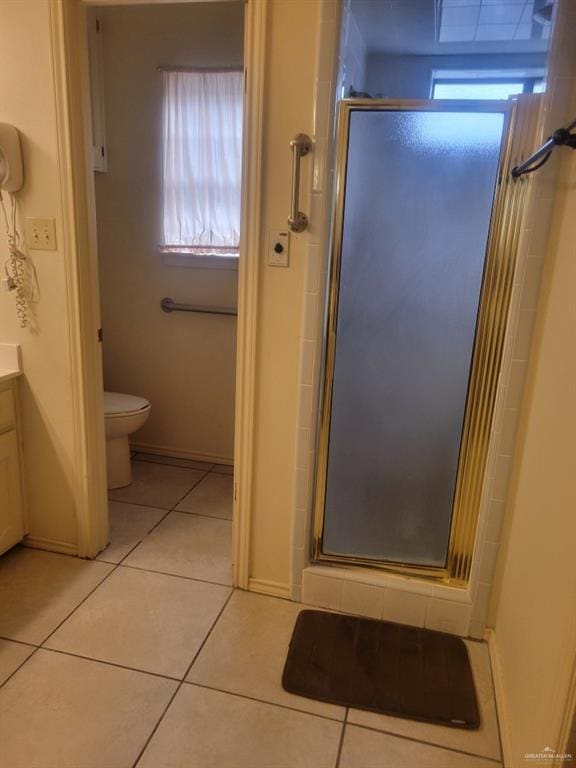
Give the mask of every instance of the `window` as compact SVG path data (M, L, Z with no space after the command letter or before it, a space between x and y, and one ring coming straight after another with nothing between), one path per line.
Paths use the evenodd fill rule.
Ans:
M191 256L237 257L239 252L241 183L243 76L241 71L175 71L164 71L163 146L163 242L160 249L166 253L185 254Z
M507 99L511 96L523 93L540 93L544 88L544 72L540 70L512 70L490 71L485 70L465 71L446 71L438 70L433 73L432 84L432 99Z

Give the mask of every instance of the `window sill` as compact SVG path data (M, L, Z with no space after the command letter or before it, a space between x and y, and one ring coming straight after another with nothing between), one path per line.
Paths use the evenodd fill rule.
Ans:
M215 269L233 271L238 271L238 256L232 255L194 254L169 250L165 250L159 248L163 262L166 266L203 269Z

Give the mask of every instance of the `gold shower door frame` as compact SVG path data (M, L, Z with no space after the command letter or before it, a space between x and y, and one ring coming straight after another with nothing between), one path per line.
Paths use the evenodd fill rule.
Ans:
M523 95L508 101L409 100L347 99L339 103L336 154L336 170L327 325L325 335L324 374L314 498L313 561L373 568L436 581L464 588L469 580L473 554L493 416L502 357L522 220L522 211L529 177L511 178L510 170L529 154L534 144L541 96ZM350 118L352 111L445 111L498 112L504 115L502 142L486 252L460 449L446 565L442 567L429 567L350 556L324 554L322 544L323 538L333 380L334 374L340 273Z

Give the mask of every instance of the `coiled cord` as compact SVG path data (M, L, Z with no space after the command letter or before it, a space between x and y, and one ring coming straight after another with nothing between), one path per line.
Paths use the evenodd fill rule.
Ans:
M31 320L30 303L38 300L38 287L37 274L34 266L21 248L21 238L17 226L17 204L15 196L10 192L11 208L9 217L0 189L0 205L2 209L8 243L8 258L5 262L4 267L8 289L15 291L16 311L20 327L25 328L29 326ZM29 287L27 291L27 276L31 278Z

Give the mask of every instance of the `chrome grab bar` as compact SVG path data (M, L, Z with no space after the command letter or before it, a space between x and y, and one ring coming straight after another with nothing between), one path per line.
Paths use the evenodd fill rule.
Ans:
M220 315L237 316L237 310L233 308L219 307L210 307L206 306L176 303L172 298L166 297L161 300L160 305L162 310L167 313L175 311Z
M288 219L288 224L291 231L300 232L306 230L308 223L308 216L299 210L300 163L300 158L308 154L311 150L312 146L312 142L309 136L300 132L290 143L293 153L292 176L291 207L291 213Z

